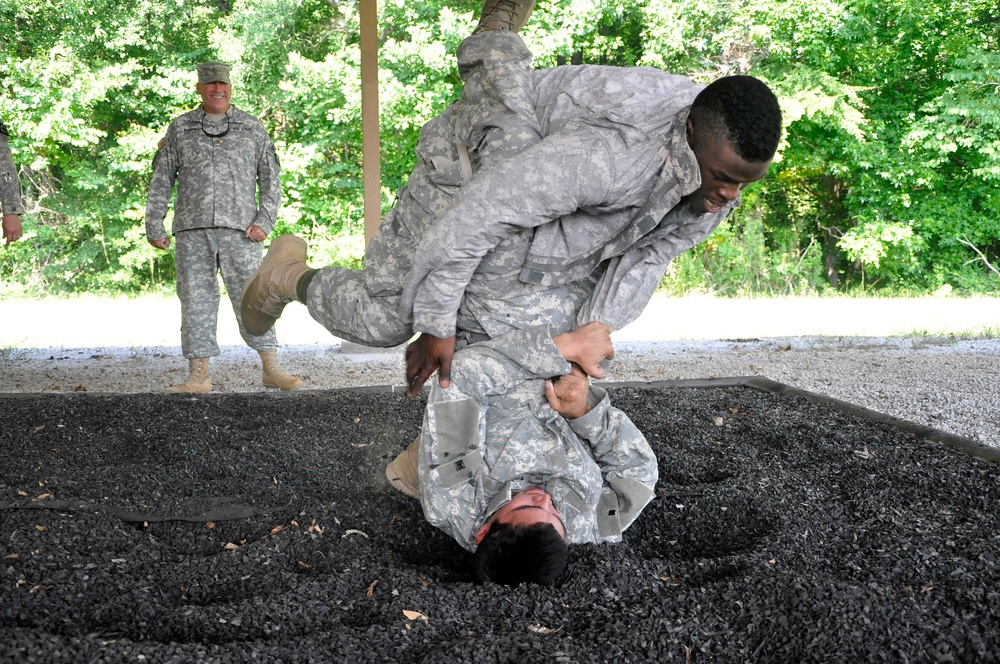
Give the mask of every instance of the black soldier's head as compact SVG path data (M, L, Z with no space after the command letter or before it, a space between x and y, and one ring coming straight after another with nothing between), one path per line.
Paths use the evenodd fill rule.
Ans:
M748 76L729 76L717 80L700 92L693 102L688 121L687 132L688 143L698 159L702 180L701 187L688 197L692 210L699 214L716 212L739 195L739 190L748 183L761 179L766 173L776 151L781 132L781 113L776 96L761 80Z

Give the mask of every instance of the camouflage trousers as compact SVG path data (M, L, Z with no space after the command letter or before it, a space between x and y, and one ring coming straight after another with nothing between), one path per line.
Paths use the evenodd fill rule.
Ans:
M458 49L457 58L464 85L461 99L422 127L416 150L418 162L406 185L396 193L396 204L386 215L366 251L363 271L332 267L319 269L307 291L307 306L311 316L335 336L362 345L386 347L402 344L412 336L411 326L400 319L401 292L419 242L441 213L448 209L464 184L475 174L539 141L541 134L535 111L530 52L515 33L504 31L485 31L467 38ZM458 328L471 327L474 336L490 333L460 312ZM515 244L526 251L529 236L515 240ZM481 298L491 300L489 287L482 288ZM506 297L498 291L496 299Z
M259 351L266 351L278 348L274 328L262 336L250 335L243 326L240 311L240 298L243 285L260 267L263 253L262 245L246 238L243 231L226 228L206 228L181 231L175 234L176 256L177 294L181 303L181 345L184 358L214 357L220 354L217 339L217 324L220 300L218 277L220 272L236 316L240 333L247 345Z

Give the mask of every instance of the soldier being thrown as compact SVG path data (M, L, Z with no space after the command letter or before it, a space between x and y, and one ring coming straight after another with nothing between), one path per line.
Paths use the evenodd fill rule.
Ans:
M594 320L618 330L639 316L674 257L705 239L740 202L740 189L766 175L782 132L778 100L763 82L749 76L725 76L704 88L687 79L647 67L564 66L532 71L531 54L517 33L532 9L531 0L486 0L478 29L459 46L457 58L464 86L461 99L423 126L417 146L417 165L366 251L363 271L331 267L309 269L305 242L293 236L277 237L257 274L246 284L241 308L249 330L259 333L270 328L287 302L298 301L335 336L365 345L392 346L422 333L407 349L406 383L412 396L436 368L441 386L448 385L451 357L456 348L542 322L563 333Z
M170 124L154 158L146 209L146 232L149 243L164 251L171 243L163 224L175 182L177 189L172 230L176 243L177 293L181 303L181 344L184 357L189 359L189 377L185 382L167 389L171 392L210 392L209 358L219 354L216 336L220 294L217 276L221 271L244 341L261 354L263 385L289 391L301 385L302 380L283 371L277 360L277 341L273 328L256 335L247 331L238 305L243 284L261 265L263 241L273 228L280 199L279 166L274 146L262 124L256 118L230 104L230 68L221 62L199 63L197 89L203 105L178 117Z

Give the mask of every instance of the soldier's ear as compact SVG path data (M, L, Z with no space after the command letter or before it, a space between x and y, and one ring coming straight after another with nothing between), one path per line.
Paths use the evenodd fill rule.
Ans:
M490 528L492 524L492 519L490 519L477 531L474 537L474 540L477 546L481 543L482 540L486 535Z

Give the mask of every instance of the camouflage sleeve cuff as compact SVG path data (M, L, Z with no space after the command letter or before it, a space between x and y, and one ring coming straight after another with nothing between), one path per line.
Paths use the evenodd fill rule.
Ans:
M0 211L4 215L22 215L26 212L20 200L8 201L5 200L0 203Z
M449 313L415 304L413 311L413 332L418 333L426 333L439 338L446 338L456 335L457 323L457 316L456 312Z
M567 421L574 432L584 440L593 442L599 440L605 431L606 416L610 407L610 400L605 389L592 385L588 398L588 403L591 407L590 411L578 418Z
M163 239L167 237L167 234L164 226L162 222L152 222L147 219L146 226L146 236L149 241L153 241Z
M269 216L261 211L259 211L252 223L252 225L257 225L268 235L270 235L273 229L275 224L273 219L269 218Z

